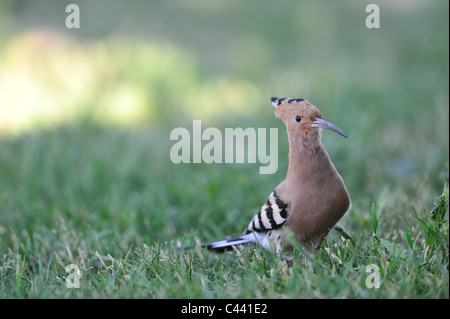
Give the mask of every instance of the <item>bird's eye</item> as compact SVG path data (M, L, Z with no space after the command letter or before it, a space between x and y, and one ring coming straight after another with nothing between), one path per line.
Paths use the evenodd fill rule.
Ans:
M300 122L301 120L301 118L298 114L295 119L296 119L297 122Z

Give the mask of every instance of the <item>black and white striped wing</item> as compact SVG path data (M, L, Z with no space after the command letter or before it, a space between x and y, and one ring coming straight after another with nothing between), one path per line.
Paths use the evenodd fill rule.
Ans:
M258 213L253 217L248 226L244 234L247 234L253 232L260 232L272 230L279 228L285 223L288 217L288 203L280 199L274 190L270 195L266 203L262 207Z
M221 252L229 249L234 246L249 243L259 243L264 247L268 249L274 248L278 251L281 247L281 228L288 218L289 212L289 205L278 197L274 190L270 195L267 201L256 215L252 219L245 232L242 236L200 245L203 247Z

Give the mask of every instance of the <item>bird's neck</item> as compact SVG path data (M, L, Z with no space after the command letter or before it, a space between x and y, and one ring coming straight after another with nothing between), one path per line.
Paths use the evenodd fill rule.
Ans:
M328 161L329 157L321 142L321 134L320 130L311 131L306 133L308 134L294 132L289 134L289 164L286 179L297 179L303 176L308 175L318 167L323 164L324 161Z

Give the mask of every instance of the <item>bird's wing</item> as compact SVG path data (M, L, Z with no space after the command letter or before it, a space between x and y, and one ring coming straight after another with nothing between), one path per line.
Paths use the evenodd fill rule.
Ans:
M234 246L247 243L259 243L265 247L271 247L271 242L272 237L278 237L278 232L274 231L278 229L285 223L289 214L289 204L285 201L279 198L279 197L274 190L270 195L266 203L262 207L258 213L254 215L245 232L242 236L201 245L203 247L220 252L226 250L230 249ZM277 241L277 247L279 244Z
M253 232L263 232L280 228L286 221L288 217L289 213L289 206L288 202L284 201L279 197L274 190L270 195L267 201L261 208L258 213L254 215L247 228L244 233L246 234Z

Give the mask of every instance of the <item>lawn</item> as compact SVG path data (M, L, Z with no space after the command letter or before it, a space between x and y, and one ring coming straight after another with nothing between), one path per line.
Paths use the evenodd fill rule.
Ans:
M356 1L277 1L217 1L133 2L133 6L122 1L78 1L81 13L80 29L65 28L65 4L52 1L0 1L0 225L0 298L449 298L449 258L448 201L449 161L449 14L447 1L372 1L380 6L380 29L368 29L365 25L367 2ZM285 176L288 163L288 144L284 124L274 116L270 96L307 98L321 110L324 118L342 128L350 138L345 139L329 131L323 133L323 142L349 190L353 206L312 257L299 251L275 254L253 246L221 254L187 246L240 235L273 189ZM260 164L175 164L170 161L171 131L180 126L192 131L193 120L202 120L202 128L216 127L223 133L226 128L278 128L278 170L273 174L259 174ZM82 275L78 283L76 271L65 271L72 264ZM379 288L374 287L376 270L379 274Z

